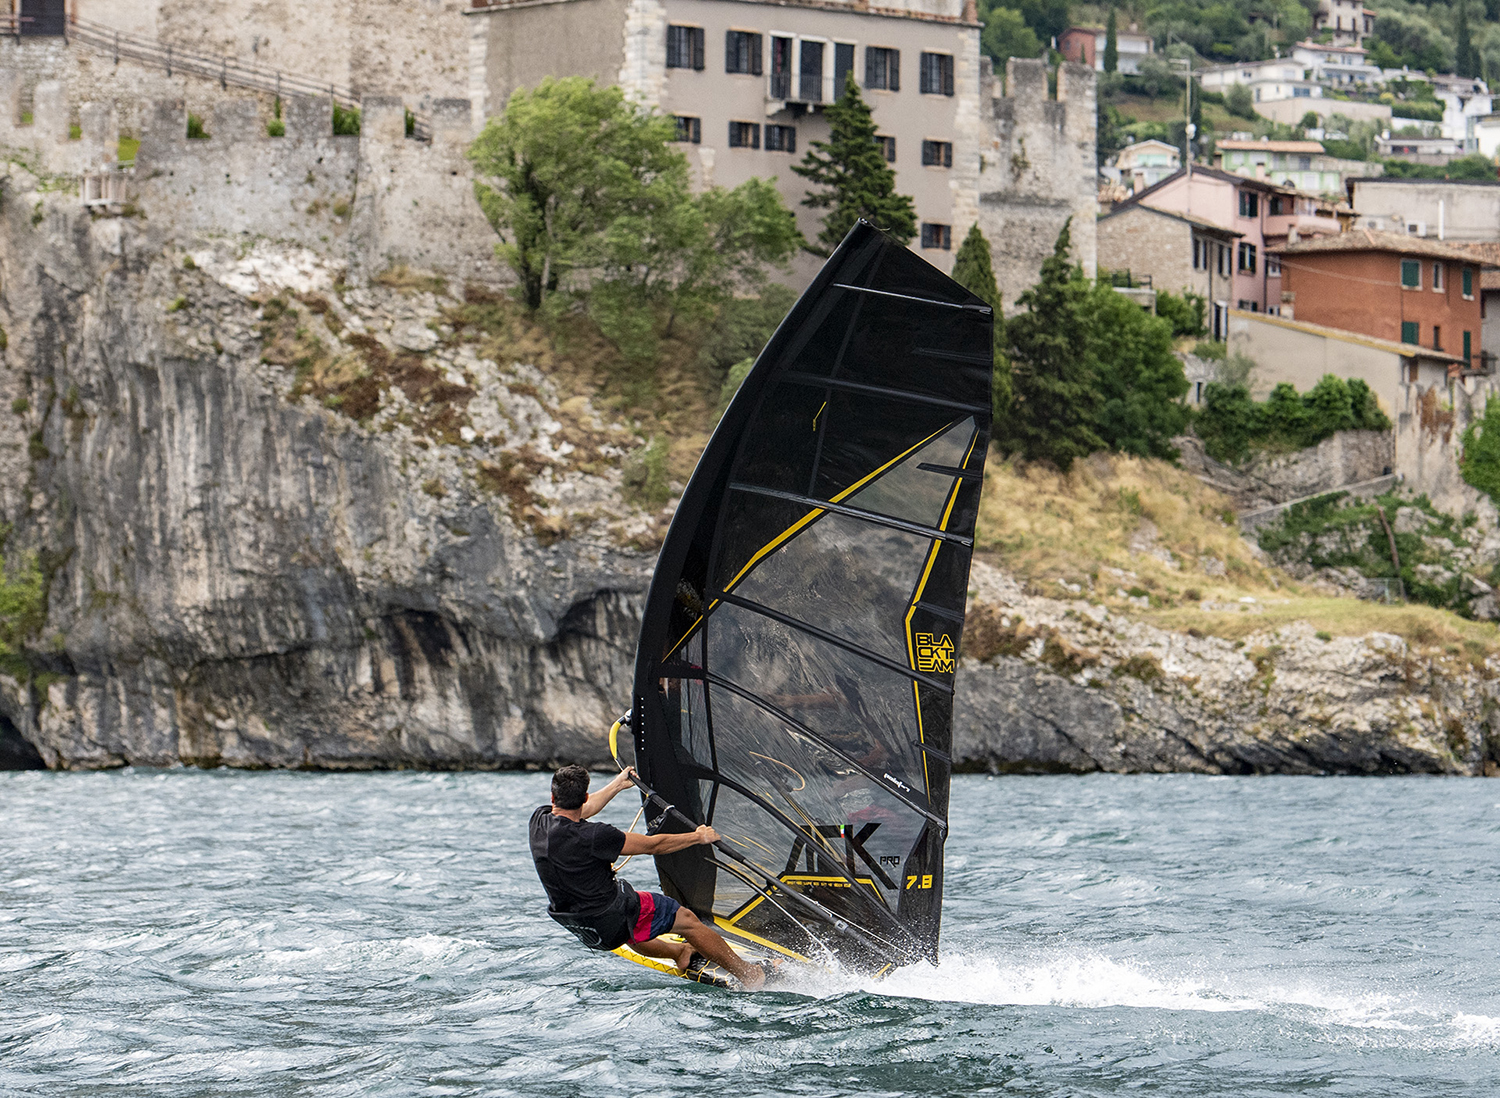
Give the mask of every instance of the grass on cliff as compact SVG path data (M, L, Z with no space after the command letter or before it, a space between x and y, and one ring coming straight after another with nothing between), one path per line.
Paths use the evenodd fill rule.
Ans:
M1240 640L1253 633L1301 621L1332 637L1384 632L1398 635L1412 644L1482 662L1486 656L1500 654L1500 628L1425 605L1391 605L1327 595L1295 581L1269 563L1239 533L1229 499L1186 472L1159 460L1100 454L1077 463L1067 476L1040 465L1023 465L995 457L988 466L976 539L976 554L1025 582L1033 593L1064 599L1081 598L1164 628Z

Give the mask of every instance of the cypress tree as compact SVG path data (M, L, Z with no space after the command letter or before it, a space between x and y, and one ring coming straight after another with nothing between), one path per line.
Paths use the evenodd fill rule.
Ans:
M1106 39L1103 62L1103 71L1107 73L1115 73L1118 68L1117 14L1112 5L1107 15L1106 30Z
M814 141L802 162L791 169L822 190L809 193L802 203L811 209L827 209L822 230L814 243L806 246L808 251L827 257L861 216L881 228L905 245L916 233L915 213L911 198L896 193L894 175L876 138L876 128L868 105L863 99L851 70L841 99L826 109L831 131L828 142Z
M1476 77L1479 73L1479 61L1478 52L1473 45L1468 19L1466 0L1459 0L1456 6L1454 26L1455 38L1455 69L1458 75L1466 77Z
M1103 402L1098 387L1097 365L1092 352L1091 286L1069 259L1071 217L1058 236L1053 254L1044 261L1039 282L1020 297L1018 304L1025 309L1007 323L1012 365L1013 407L1002 445L1028 460L1047 460L1066 472L1077 458L1107 447L1097 430Z
M994 367L993 402L996 425L994 433L997 438L1005 437L1004 425L1010 413L1012 401L1012 389L1010 365L1006 352L1005 324L1001 308L1001 300L993 269L990 245L976 223L970 230L956 254L952 278L994 309Z

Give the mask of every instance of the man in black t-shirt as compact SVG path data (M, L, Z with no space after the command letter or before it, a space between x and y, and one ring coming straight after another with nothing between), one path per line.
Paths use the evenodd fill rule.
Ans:
M619 855L674 853L694 845L714 843L719 837L712 827L701 826L694 832L650 835L628 834L608 824L586 822L630 784L634 771L628 768L599 792L588 796L589 774L584 768L572 764L557 771L552 783L552 804L539 807L532 815L529 828L530 848L541 880L550 899L549 914L593 949L611 950L628 943L637 953L673 962L680 972L688 970L694 951L725 969L751 989L763 985L764 970L741 959L718 933L672 899L658 893L636 892L628 883L616 880L612 864ZM686 940L680 945L659 941L659 936L671 931Z

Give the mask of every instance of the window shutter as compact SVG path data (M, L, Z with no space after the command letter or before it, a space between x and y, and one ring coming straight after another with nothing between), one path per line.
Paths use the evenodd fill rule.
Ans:
M876 84L876 64L877 54L876 50L870 47L866 47L865 58L866 59L864 85L867 89L874 88Z
M760 149L760 138L761 128L760 124L751 124L751 149Z
M762 53L762 37L759 33L749 36L750 52L750 73L758 76L763 74Z
M692 68L699 71L703 70L705 66L705 32L703 28L690 28L690 33L692 53Z
M945 56L942 63L942 93L947 96L954 96L954 73L953 68L954 62L952 56Z
M725 73L734 73L740 71L741 60L738 56L738 47L737 32L730 30L725 32Z
M892 91L899 91L900 87L899 80L899 50L891 49L886 52L889 66L888 77L888 88Z

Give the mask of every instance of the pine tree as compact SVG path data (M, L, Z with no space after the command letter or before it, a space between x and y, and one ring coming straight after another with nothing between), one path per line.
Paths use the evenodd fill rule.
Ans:
M1106 30L1106 40L1103 61L1103 71L1107 73L1115 73L1118 69L1117 15L1112 5L1107 15Z
M1106 447L1097 430L1102 404L1092 347L1091 286L1069 259L1071 218L1056 240L1053 255L1044 261L1039 282L1018 299L1025 311L1014 316L1006 326L1012 350L1013 408L1002 445L1028 460L1048 460L1066 473L1074 460Z
M1006 352L1005 322L1002 314L1000 296L993 269L990 245L976 223L971 228L956 255L951 277L994 309L994 364L993 403L996 426L994 433L997 438L1004 437L1004 426L1010 414L1012 401L1011 368Z
M831 127L829 141L813 141L805 159L791 169L822 190L809 193L802 203L812 209L828 209L823 219L823 229L807 250L827 257L860 218L865 218L905 245L916 233L916 218L911 198L896 193L894 174L886 160L868 104L863 100L852 72L848 76L842 98L825 110Z

